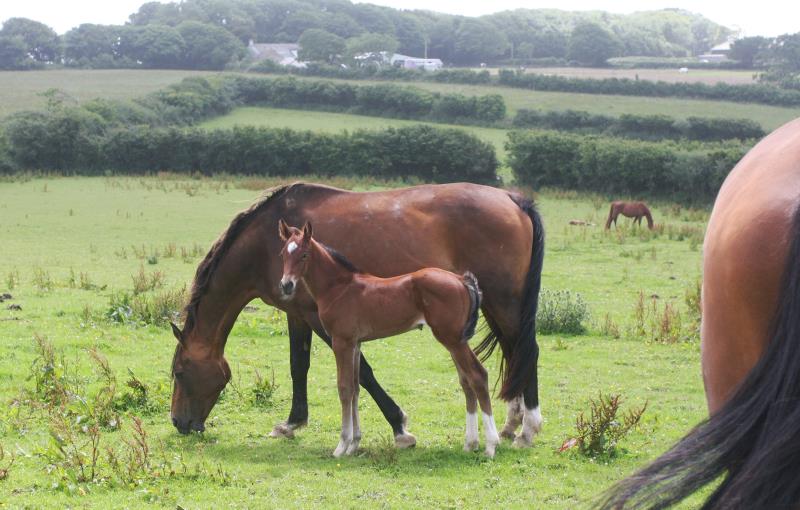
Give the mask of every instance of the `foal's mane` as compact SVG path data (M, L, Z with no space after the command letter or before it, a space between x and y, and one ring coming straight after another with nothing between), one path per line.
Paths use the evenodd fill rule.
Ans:
M185 320L184 325L184 333L190 331L194 326L197 310L201 299L208 289L212 278L220 263L238 237L266 207L302 183L296 183L288 185L274 187L267 190L262 194L261 198L246 210L239 213L232 221L228 227L214 243L202 262L198 266L192 286L188 303L184 309Z
M361 271L347 258L342 254L333 248L322 243L317 241L337 263L349 271L353 273L361 273Z

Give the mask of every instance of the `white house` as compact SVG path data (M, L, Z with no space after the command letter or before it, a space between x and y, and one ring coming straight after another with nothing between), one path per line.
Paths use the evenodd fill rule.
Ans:
M248 52L252 60L257 61L270 60L280 65L301 68L306 68L306 63L298 59L298 53L300 48L299 44L293 43L263 44L264 43L257 44L250 40L248 47Z
M422 69L428 71L434 71L442 68L444 63L439 59L421 58L398 54L393 54L390 60L390 64L408 69Z
M718 62L727 60L731 49L732 41L728 40L713 47L704 54L698 56L697 58L702 62Z

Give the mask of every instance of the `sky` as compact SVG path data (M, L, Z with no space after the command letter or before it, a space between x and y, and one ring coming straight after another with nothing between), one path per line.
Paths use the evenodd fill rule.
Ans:
M781 34L800 32L800 0L762 0L758 1L718 0L604 0L553 0L539 1L511 0L435 0L368 0L372 3L404 9L425 9L472 16L519 8L553 8L565 10L603 10L616 13L629 13L637 11L667 8L680 8L699 13L716 22L729 27L741 29L744 35L776 36ZM0 0L0 21L13 17L26 17L40 21L52 27L60 34L82 23L121 24L147 0Z

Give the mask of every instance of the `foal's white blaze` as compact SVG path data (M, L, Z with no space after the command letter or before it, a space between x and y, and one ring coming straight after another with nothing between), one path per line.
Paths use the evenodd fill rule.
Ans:
M466 417L466 429L464 451L470 451L475 450L479 444L478 421L477 413L471 413L467 412Z
M291 254L292 253L298 248L298 246L295 241L291 241L287 246L287 253Z
M494 421L493 416L483 412L483 416L484 432L486 444L486 448L485 452L487 456L492 457L494 456L496 447L500 440Z

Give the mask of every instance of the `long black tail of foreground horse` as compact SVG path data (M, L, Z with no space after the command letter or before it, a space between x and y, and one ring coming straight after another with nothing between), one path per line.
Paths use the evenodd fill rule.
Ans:
M489 334L474 350L484 361L491 355L499 340L505 343L502 347L503 353L509 357L500 362L500 375L502 382L500 397L505 400L510 400L522 394L536 373L539 351L536 339L536 318L540 290L544 251L544 231L541 218L532 201L516 194L509 194L510 199L531 219L533 232L531 259L522 301L518 338L499 338L495 333Z
M642 508L665 508L682 500L701 487L722 477L722 482L704 503L703 509L741 508L746 509L762 509L797 508L800 501L800 214L800 213L799 209L794 218L791 246L784 275L778 309L772 325L770 342L761 358L723 408L710 418L700 424L667 452L647 467L612 488L598 506L603 509Z

